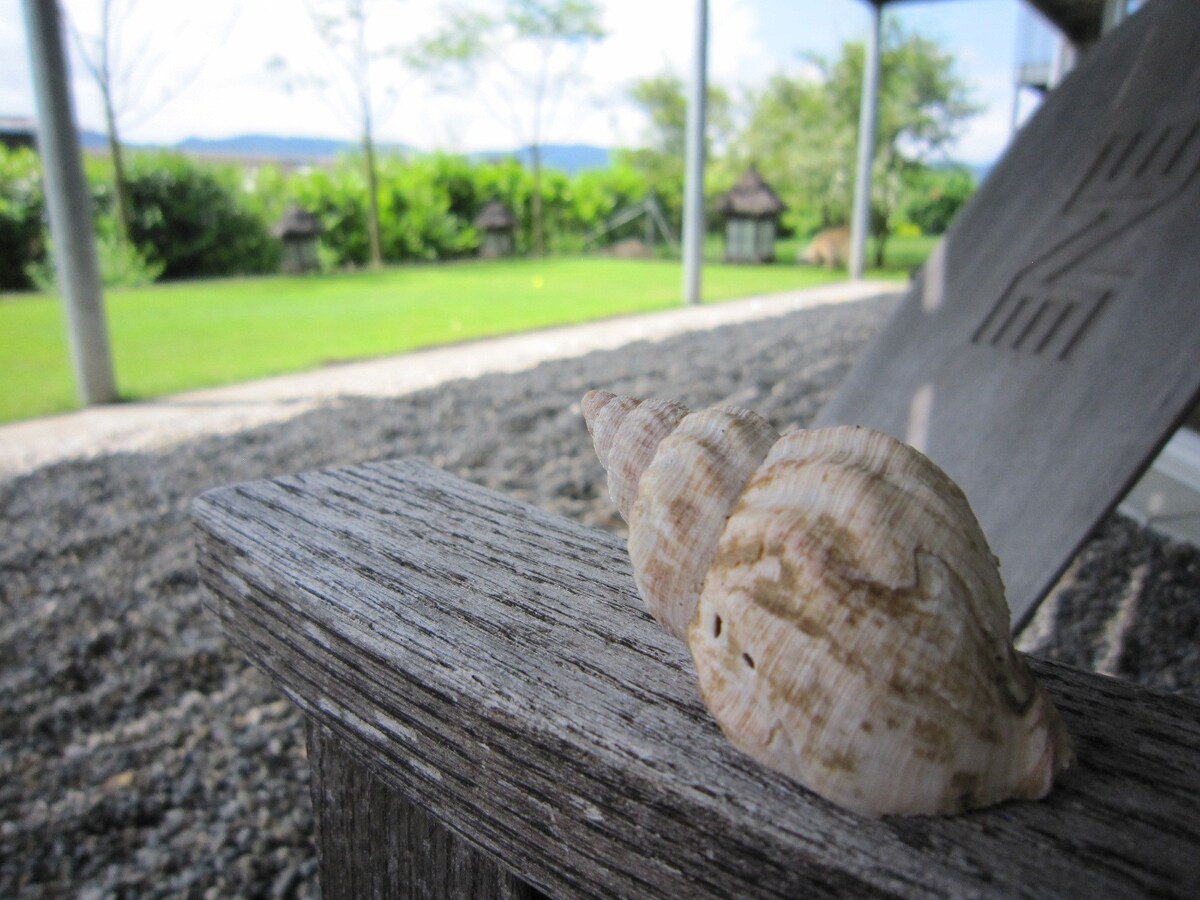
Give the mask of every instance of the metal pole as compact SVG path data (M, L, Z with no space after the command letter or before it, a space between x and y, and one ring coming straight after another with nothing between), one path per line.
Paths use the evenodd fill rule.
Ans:
M704 214L704 185L707 76L707 45L708 17L707 0L697 0L696 9L694 60L687 114L686 164L683 221L683 296L685 303L695 305L701 301L701 269L705 229Z
M41 160L60 291L65 300L70 350L79 399L85 404L113 402L117 397L113 374L99 273L91 223L90 200L85 180L63 50L57 3L53 0L22 0L34 88L38 126L37 143Z
M862 279L865 270L866 240L869 224L872 166L875 142L879 78L882 10L884 0L871 0L871 24L865 53L860 118L856 186L851 228L850 277L855 280Z

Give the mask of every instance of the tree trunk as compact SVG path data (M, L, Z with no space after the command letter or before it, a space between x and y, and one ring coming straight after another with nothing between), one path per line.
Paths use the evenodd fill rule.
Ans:
M540 143L533 143L531 147L531 157L533 185L531 211L533 235L533 242L534 256L545 256L545 241L543 215L541 152Z
M874 264L876 268L883 268L885 261L885 251L888 235L885 231L876 235L876 242L874 258Z
M118 242L126 245L130 240L131 211L122 150L117 127L115 114L109 91L105 88L102 92L108 141L113 170L114 205L116 214Z
M369 129L364 132L363 141L365 174L367 179L368 207L368 232L370 255L370 264L373 269L382 269L382 259L379 224L378 183L374 147Z

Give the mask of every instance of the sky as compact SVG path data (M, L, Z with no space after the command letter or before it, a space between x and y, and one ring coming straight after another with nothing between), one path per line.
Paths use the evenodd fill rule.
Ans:
M320 41L303 0L207 0L202 4L115 0L123 12L118 56L127 61L141 95L125 101L121 124L122 139L134 143L173 143L188 137L218 138L248 133L355 139L355 121L329 92L299 88L287 91L284 77L270 67L272 59L285 59L288 72L300 77L337 70ZM602 0L607 39L581 53L573 51L559 60L574 77L555 80L561 96L543 134L545 142L635 146L647 122L627 97L629 84L667 71L685 76L691 68L695 0ZM844 41L864 39L869 22L866 5L858 0L710 0L709 76L734 94L761 84L773 74L804 72L806 54L834 55ZM948 155L971 164L990 164L1009 141L1020 0L897 3L887 10L907 28L937 39L954 54L958 69L985 110L971 121ZM464 88L449 92L389 62L374 69L374 92L388 108L376 124L378 140L454 152L508 149L527 141L528 123L520 127L505 110L505 97L491 89L501 81L483 76ZM20 0L0 0L0 116L33 116L33 102ZM371 0L368 41L377 49L401 46L434 29L441 0ZM103 114L98 92L74 44L68 42L77 120L82 128L103 130ZM98 34L100 0L65 0L65 7L81 36Z

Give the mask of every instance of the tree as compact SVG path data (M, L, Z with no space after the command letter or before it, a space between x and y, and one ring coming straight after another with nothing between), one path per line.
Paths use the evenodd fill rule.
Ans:
M644 147L665 156L683 158L686 148L687 99L683 80L672 72L636 82L629 90L629 96L647 115L650 125L643 139ZM724 88L711 83L707 87L707 116L706 155L710 155L715 146L724 147L734 131L730 97Z
M871 230L876 238L876 265L882 267L886 242L890 234L906 176L920 170L959 133L964 122L982 109L972 101L970 89L956 73L952 55L929 38L905 32L891 20L885 31L880 62L880 94L873 173ZM821 61L835 116L842 121L857 122L863 75L865 50L863 44L848 44L834 63Z
M756 99L743 146L789 203L807 209L809 223L820 227L848 221L865 49L862 43L846 43L835 59L811 56L812 72L800 77L777 76ZM960 132L966 121L981 109L973 101L969 87L956 72L953 57L930 38L907 32L888 18L884 31L880 63L880 90L873 170L871 230L876 240L876 265L881 265L905 182L928 166Z
M851 201L856 131L831 113L827 88L820 79L808 77L790 77L780 74L771 78L766 85L750 94L749 105L752 110L742 140L736 144L729 160L729 167L737 173L753 162L789 206L783 218L786 227L804 233L846 223Z
M649 119L639 148L621 152L620 160L644 175L649 187L664 203L669 218L677 225L681 217L686 139L687 99L683 79L672 73L665 73L633 83L627 94ZM708 87L707 110L706 158L713 158L715 151L725 147L734 133L732 106L728 93L721 87L710 83Z
M444 25L409 57L424 70L438 73L447 79L443 85L471 83L472 89L485 98L486 108L505 119L520 144L529 148L533 181L531 208L534 254L545 253L541 154L544 138L566 86L580 81L579 59L590 45L604 38L599 5L595 0L503 0L498 13L486 12L462 2L450 8Z
M176 56L187 25L182 21L175 35L146 34L132 47L128 42L138 0L99 0L97 31L86 33L65 9L63 17L81 58L100 92L113 173L113 195L117 240L121 244L129 242L132 217L125 162L120 134L122 129L138 121L144 121L159 111L199 72L203 60L198 58L196 64L183 75L168 83L157 74L162 63L169 55ZM233 26L231 18L226 24L226 30Z
M930 168L920 173L906 184L903 212L905 219L918 227L926 234L941 234L945 232L956 214L975 192L977 186L972 173L963 166L955 165L947 167Z
M371 267L382 267L379 215L379 182L376 155L375 128L395 107L401 94L394 79L386 82L389 86L381 94L372 88L382 67L401 65L407 59L404 49L393 45L372 46L367 35L381 32L371 27L367 0L308 0L308 11L317 33L335 65L321 74L290 72L286 61L277 57L270 62L269 68L282 78L287 90L310 90L319 94L357 130L363 154L363 174L366 182L369 255Z

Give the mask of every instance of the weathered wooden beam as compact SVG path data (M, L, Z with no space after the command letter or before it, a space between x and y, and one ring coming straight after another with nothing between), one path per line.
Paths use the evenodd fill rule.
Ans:
M308 730L308 748L323 900L396 900L400 898L467 897L479 900L533 900L541 895L442 825L435 816L413 804L370 771L332 731L310 720Z
M1194 812L1200 784L1200 704L1048 663L1033 661L1076 739L1079 762L1046 801L1012 803L958 817L869 820L841 810L742 756L725 740L699 700L688 654L641 610L622 541L459 480L414 460L298 475L212 491L195 501L200 571L226 632L319 726L337 737L379 780L527 882L554 896L812 896L1195 897L1200 890L1200 824Z

